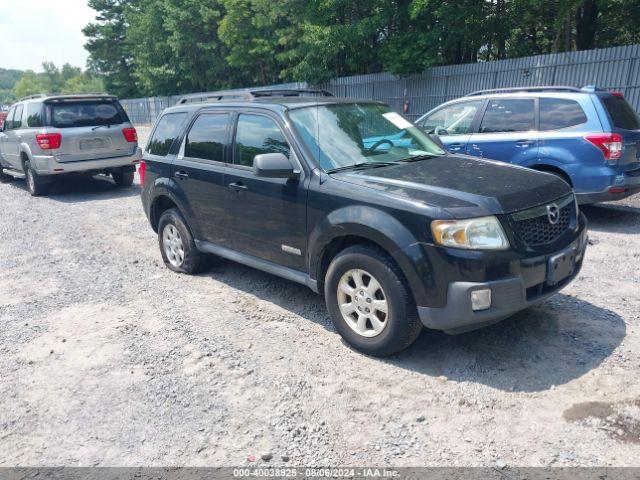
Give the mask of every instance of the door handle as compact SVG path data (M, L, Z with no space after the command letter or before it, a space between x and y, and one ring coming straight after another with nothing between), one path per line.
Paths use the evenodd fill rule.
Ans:
M448 146L449 151L450 150L459 150L463 148L465 144L461 143L453 143Z
M525 140L527 139L523 140L516 141L516 145L522 147L526 147L531 146L536 142L533 140Z
M247 186L240 182L229 183L228 187L236 191L247 190Z
M174 173L174 176L181 179L186 179L190 176L185 172L183 171L179 171Z

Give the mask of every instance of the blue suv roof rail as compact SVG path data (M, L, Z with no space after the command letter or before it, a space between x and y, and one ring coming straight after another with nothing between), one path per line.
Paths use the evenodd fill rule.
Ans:
M212 92L184 96L177 101L179 105L191 103L198 103L222 101L235 100L252 100L257 98L272 97L297 97L304 96L327 97L333 97L334 95L326 90L316 89L267 89L263 90L232 90Z
M580 92L585 90L576 87L566 86L536 86L532 87L511 87L481 90L470 93L466 95L467 97L474 96L484 95L488 94L507 93L530 92L554 92L558 91L573 92Z

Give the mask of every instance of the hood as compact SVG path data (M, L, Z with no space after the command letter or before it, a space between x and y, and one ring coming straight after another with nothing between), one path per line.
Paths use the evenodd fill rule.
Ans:
M333 173L332 177L348 182L383 191L387 193L441 208L458 217L494 214L506 214L525 209L555 200L570 193L572 188L556 176L500 162L465 156L455 156L447 155L418 161L358 171L348 171Z

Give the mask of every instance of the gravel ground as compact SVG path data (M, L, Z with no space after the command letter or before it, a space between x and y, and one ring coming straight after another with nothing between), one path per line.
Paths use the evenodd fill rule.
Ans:
M118 190L109 180L97 178L92 180L68 180L46 198L30 198L21 179L0 187L0 265L0 466L275 465L503 466L640 465L640 298L640 195L621 203L587 208L592 241L581 276L562 293L498 325L455 337L427 330L407 352L381 361L350 350L333 329L321 299L306 288L227 261L217 261L210 272L194 277L174 274L163 266L155 237L141 210L138 186Z

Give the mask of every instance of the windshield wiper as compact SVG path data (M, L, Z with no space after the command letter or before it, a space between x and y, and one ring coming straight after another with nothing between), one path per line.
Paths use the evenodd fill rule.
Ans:
M100 128L106 127L107 128L111 128L111 124L108 124L104 125L99 125L92 128L91 130L94 131Z
M379 167L396 165L396 162L361 162L353 164L334 168L326 171L326 173L333 173L346 170L355 170L371 168L375 168Z
M399 160L399 162L410 162L419 161L423 160L430 159L440 156L441 155L431 154L420 154L422 155L417 155L409 157Z

